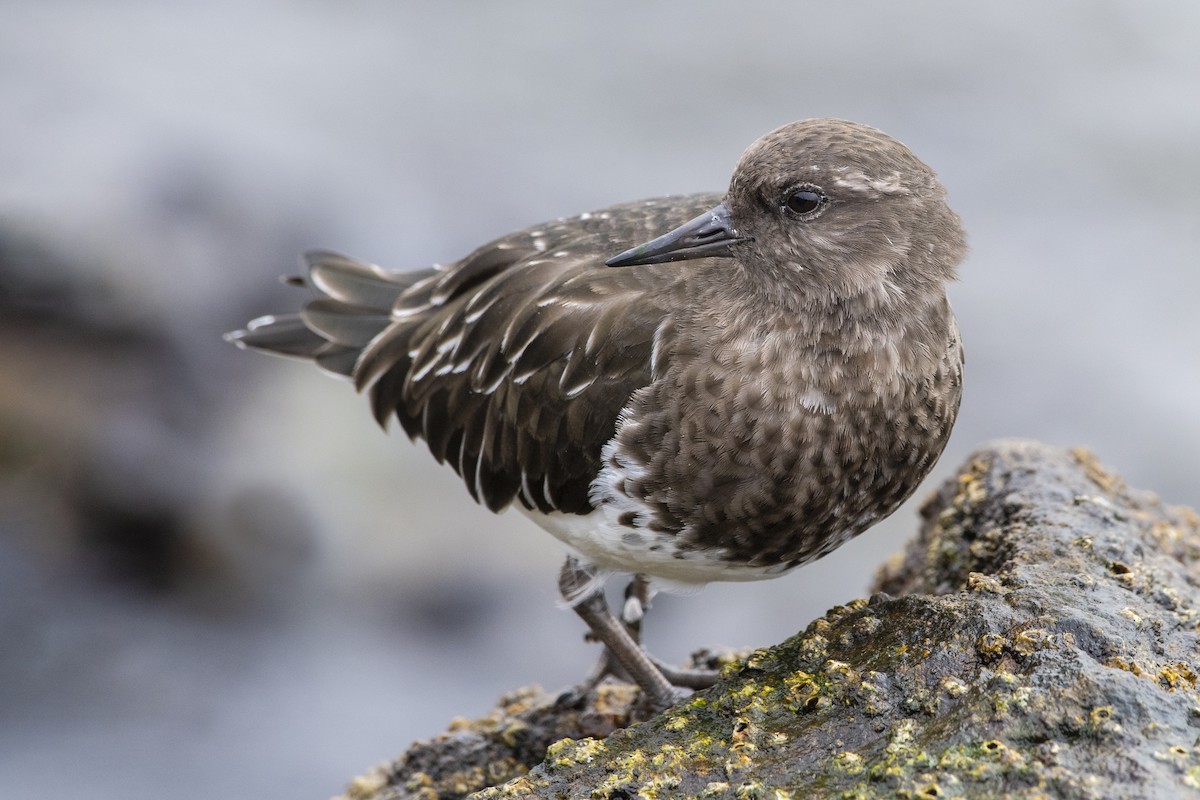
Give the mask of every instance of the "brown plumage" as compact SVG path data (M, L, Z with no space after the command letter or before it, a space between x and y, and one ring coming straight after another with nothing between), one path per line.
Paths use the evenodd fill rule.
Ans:
M770 577L824 554L889 514L912 493L940 455L957 414L963 353L944 289L965 251L962 228L934 174L903 145L871 127L837 120L809 120L782 127L755 142L740 159L726 194L675 197L625 204L532 228L488 243L455 265L397 274L325 252L309 254L304 282L319 293L298 315L263 318L230 337L240 345L308 358L368 391L377 420L396 416L405 430L460 473L473 497L495 511L515 502L578 554L566 565L564 591L620 663L605 665L634 677L659 706L674 696L655 667L651 676L626 643L595 620L595 575L618 570L683 583Z

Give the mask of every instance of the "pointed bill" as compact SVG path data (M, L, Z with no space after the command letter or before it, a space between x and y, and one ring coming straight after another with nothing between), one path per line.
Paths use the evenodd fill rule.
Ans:
M606 264L611 267L619 267L663 263L705 257L730 257L734 256L733 245L749 238L740 236L734 228L727 207L722 203L664 235L626 251L608 260Z

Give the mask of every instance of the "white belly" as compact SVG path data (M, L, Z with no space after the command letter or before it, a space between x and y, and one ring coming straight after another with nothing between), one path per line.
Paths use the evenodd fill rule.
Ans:
M654 578L655 588L671 591L694 591L707 583L717 581L745 581L769 579L790 571L783 565L768 567L743 565L723 559L722 552L715 550L680 550L673 545L673 537L622 525L616 521L617 511L610 506L603 506L587 515L555 513L547 514L522 508L523 513L570 548L584 560L602 571L641 574Z

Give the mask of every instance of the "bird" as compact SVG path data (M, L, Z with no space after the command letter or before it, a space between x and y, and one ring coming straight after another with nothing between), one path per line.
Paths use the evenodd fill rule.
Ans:
M714 582L771 579L821 557L894 512L929 473L945 447L959 410L964 359L960 335L946 292L966 254L966 234L936 174L905 145L874 127L840 119L807 119L784 125L754 141L738 159L726 192L658 197L566 217L497 238L454 263L395 272L327 250L305 254L303 275L287 280L313 294L297 313L259 317L225 338L241 347L309 360L367 393L374 416L385 429L391 418L461 476L471 497L493 511L515 506L567 547L558 590L604 648L600 663L579 687L585 693L609 675L635 682L649 708L661 710L716 681L712 671L671 667L648 653L640 642L641 620L654 593ZM615 615L602 592L606 578L632 575L624 604Z

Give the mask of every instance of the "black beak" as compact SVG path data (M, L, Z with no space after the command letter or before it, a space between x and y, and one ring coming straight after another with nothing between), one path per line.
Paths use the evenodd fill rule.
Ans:
M611 267L619 267L652 264L686 260L703 257L729 257L733 256L732 245L748 238L739 236L734 230L727 207L722 203L670 232L609 259L606 264Z

